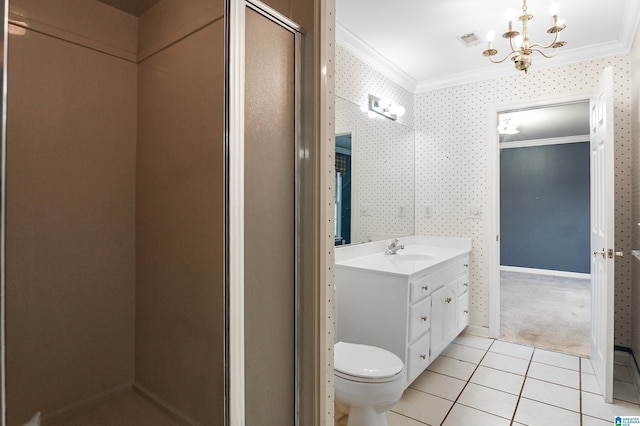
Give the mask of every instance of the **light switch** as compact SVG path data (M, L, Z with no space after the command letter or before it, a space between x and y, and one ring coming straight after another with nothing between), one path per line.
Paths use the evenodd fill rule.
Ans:
M371 210L369 205L362 205L360 208L360 215L363 216L370 216L371 214Z
M425 218L429 218L433 216L433 206L429 205L423 205L422 208L422 216Z

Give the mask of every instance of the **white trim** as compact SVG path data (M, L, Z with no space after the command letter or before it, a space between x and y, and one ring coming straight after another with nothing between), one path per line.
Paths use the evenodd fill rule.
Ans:
M510 266L500 265L500 271L510 272L514 272L532 274L550 276L554 276L567 278L590 279L591 277L590 273L581 273L565 271L551 270L532 268Z
M3 55L2 92L0 101L2 105L1 113L0 144L0 261L0 383L0 403L1 407L0 420L0 425L6 425L6 314L5 265L6 267L5 250L6 226L6 145L7 89L7 71L8 19L8 0L4 0L4 23L2 27L2 44L3 48L1 54Z
M500 149L504 149L528 147L552 145L589 142L591 136L587 135L578 135L574 136L570 136L553 138L539 139L524 140L520 141L508 142L502 142L498 145Z
M361 40L339 23L336 23L336 43L349 51L362 61L394 82L414 94L417 86L417 81L394 64L374 49Z
M244 85L245 63L245 20L246 2L242 0L230 0L229 9L229 90L228 121L229 125L228 148L229 161L228 178L228 269L229 308L228 317L229 349L228 347L229 407L228 425L245 425L245 371L244 334Z
M536 57L530 70L530 74L533 74L540 70L549 69L592 60L599 58L628 54L630 49L626 44L616 40L591 46L564 51L556 57L551 59L547 59L540 57ZM523 74L509 63L501 64L493 64L489 63L488 67L449 75L445 77L436 78L419 81L416 86L415 93L419 93L465 84L517 75Z
M488 136L487 143L487 153L489 174L488 179L488 213L484 219L487 231L486 239L488 248L489 276L489 336L493 338L499 338L500 334L500 205L500 180L499 161L500 151L499 136L497 131L498 121L498 115L503 112L568 103L589 101L590 93L586 92L574 96L542 98L535 101L526 101L510 104L498 104L491 106L487 109Z
M489 138L487 144L488 150L487 154L489 175L488 190L488 214L484 215L485 227L487 231L486 239L488 251L489 273L489 303L488 323L489 337L496 339L500 337L500 276L498 267L500 262L500 208L499 201L500 181L499 158L500 154L499 145L499 136L497 130L499 109L488 108L487 116Z
M481 326L472 325L468 325L461 334L471 335L486 338L493 338L490 336L490 332L489 328Z

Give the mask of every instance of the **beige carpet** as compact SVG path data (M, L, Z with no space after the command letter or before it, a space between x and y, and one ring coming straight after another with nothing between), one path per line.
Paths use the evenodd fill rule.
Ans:
M590 310L590 280L501 271L501 339L505 340L587 357L589 356Z

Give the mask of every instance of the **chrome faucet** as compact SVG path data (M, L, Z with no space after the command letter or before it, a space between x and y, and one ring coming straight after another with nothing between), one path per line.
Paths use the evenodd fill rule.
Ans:
M397 251L405 248L403 244L399 244L398 245L399 241L398 239L394 239L388 246L386 251L385 254L388 255L393 255L397 254Z

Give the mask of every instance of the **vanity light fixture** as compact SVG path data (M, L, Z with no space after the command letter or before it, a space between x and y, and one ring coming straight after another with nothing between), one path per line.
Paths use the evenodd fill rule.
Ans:
M374 112L392 120L397 120L397 117L405 115L405 108L399 105L392 104L390 101L376 97L376 96L369 94L368 111ZM370 112L370 116L372 115Z
M533 17L527 10L527 1L523 0L522 15L517 18L521 22L522 28L522 33L513 30L514 11L508 14L508 31L501 36L509 40L511 51L502 60L494 60L494 56L499 52L493 46L494 35L492 31L487 37L488 43L487 49L483 51L483 55L487 57L494 63L501 63L508 59L513 59L516 69L527 73L532 62L531 55L536 52L547 58L552 58L558 53L558 49L566 44L566 41L559 41L559 33L567 26L557 17L558 10L557 5L552 4L550 8L550 13L552 17L552 25L547 31L548 34L553 34L555 39L548 45L544 45L537 43L531 43L529 39L528 24ZM555 49L549 53L549 49Z

